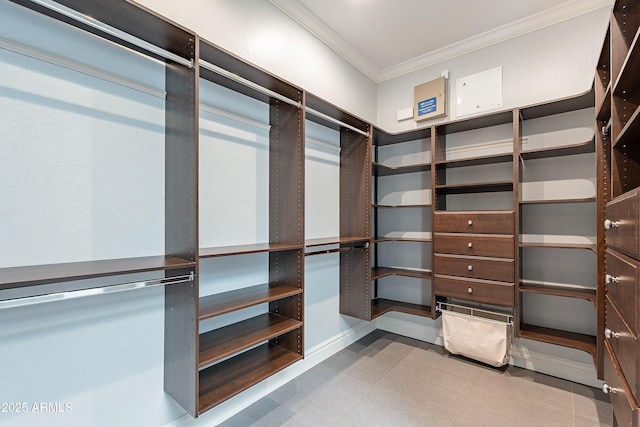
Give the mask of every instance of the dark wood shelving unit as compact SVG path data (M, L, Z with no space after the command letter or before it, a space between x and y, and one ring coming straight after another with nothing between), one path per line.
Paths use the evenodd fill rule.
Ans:
M542 148L531 150L523 150L519 152L523 160L527 160L566 156L579 154L592 153L595 151L595 139L590 139L589 141L563 146Z
M371 313L372 319L379 317L389 312L399 312L423 317L432 318L434 315L430 306L409 303L381 298L372 300L371 307L372 315Z
M385 267L377 267L372 269L371 275L371 279L374 280L389 276L397 276L410 277L420 279L432 279L432 271L424 271L401 268Z
M200 298L199 320L203 320L260 304L294 296L298 296L302 293L302 289L296 287L286 286L271 286L268 284L262 284L241 289L203 297Z
M520 337L543 342L581 350L590 354L596 362L596 338L593 336L556 329L532 325L523 323L520 327Z
M267 313L215 330L199 335L199 364L200 368L218 361L234 354L302 327L302 322L272 313Z
M375 176L386 176L402 174L421 172L429 172L431 169L431 163L426 163L411 165L396 166L394 167L385 165L377 162L372 163L374 177Z
M597 296L596 289L585 289L568 286L563 286L565 287L543 285L530 283L523 279L521 279L520 286L520 292L525 293L532 293L555 296L562 297L581 299L589 301L596 307L597 303Z
M437 192L443 195L450 194L467 194L476 193L499 192L504 192L513 191L514 185L512 181L498 181L494 182L483 182L459 184L444 184L436 185L435 188Z
M226 360L199 372L199 403L198 412L202 413L214 407L298 361L302 359L302 355L277 344L267 343L232 358Z
M208 258L226 256L242 255L246 254L297 250L302 249L301 245L295 244L273 243L263 243L261 244L254 244L206 248L200 248L199 253L199 258Z

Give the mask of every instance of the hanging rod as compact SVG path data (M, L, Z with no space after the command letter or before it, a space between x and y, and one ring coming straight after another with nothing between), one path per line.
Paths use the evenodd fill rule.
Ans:
M345 252L358 249L365 249L369 247L369 243L364 244L366 245L358 246L351 246L331 249L308 252L305 253L305 256L310 256L317 255L334 253L341 252Z
M476 313L479 312L488 315L492 316L505 318L504 323L513 323L513 315L503 313L495 311L481 309L473 307L439 301L436 304L436 311L440 311L440 312L448 310L450 308L455 308L465 310L468 312L466 313L461 313L474 317L480 317L484 319L495 320L484 316L477 316Z
M200 67L204 68L217 74L221 75L246 86L274 98L301 109L302 106L301 102L293 100L261 86L251 81L237 75L229 71L210 63L207 61L200 59L199 62Z
M603 136L605 137L609 135L611 129L612 123L612 119L610 118L607 123L606 125L602 126L601 131Z
M329 149L333 151L340 152L341 148L338 146L310 137L305 137L306 141L308 144L317 146Z
M166 99L166 91L129 79L119 75L104 71L98 68L94 67L48 52L8 39L0 37L0 48L25 56L29 57L90 76L125 87L162 99Z
M78 12L72 9L49 0L30 0L34 3L73 19L78 22L82 23L129 43L162 57L190 68L194 68L194 61L186 59L182 57L120 30Z
M364 136L369 137L369 132L366 132L359 129L334 118L318 111L306 106L305 111L311 114L331 122L354 131Z
M162 285L172 285L195 280L193 272L188 275L184 275L166 278L153 279L145 281L132 282L123 284L111 285L94 288L53 293L8 299L0 301L0 310L3 309L19 307L44 303L56 301L73 299L90 296L107 294L157 286Z
M214 115L257 128L267 131L270 131L271 125L261 122L233 113L229 112L207 104L201 102L199 105L201 111L204 111Z

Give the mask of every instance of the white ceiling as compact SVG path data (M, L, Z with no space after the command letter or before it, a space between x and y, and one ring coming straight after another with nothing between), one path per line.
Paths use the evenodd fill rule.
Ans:
M274 4L315 35L377 83L381 82L487 46L561 21L612 4L613 0L484 0L480 1L464 0L269 0Z

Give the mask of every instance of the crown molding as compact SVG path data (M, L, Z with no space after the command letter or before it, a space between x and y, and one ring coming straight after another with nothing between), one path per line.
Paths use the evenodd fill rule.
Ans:
M449 45L409 60L392 67L381 69L377 67L366 58L355 48L297 0L268 0L345 59L377 84L469 53L572 18L603 7L611 7L615 0L573 0L544 11Z

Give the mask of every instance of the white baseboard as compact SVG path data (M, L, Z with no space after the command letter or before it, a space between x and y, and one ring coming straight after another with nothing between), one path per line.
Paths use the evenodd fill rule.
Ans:
M164 425L164 427L211 427L216 426L285 384L341 350L377 329L377 321L363 322L354 327L331 338L307 351L304 359L292 365L236 396L226 401L199 417L194 418L187 414L170 423Z
M592 363L587 363L537 351L527 347L527 339L513 339L509 364L515 366L597 388L602 388L602 381L597 379L597 373ZM433 323L433 325L419 324L394 314L393 316L387 315L378 318L378 328L390 332L427 342L438 345L443 346L441 322L428 320L424 323ZM576 350L562 348L562 352L568 354L580 352ZM551 348L556 346L537 343L536 347L545 346Z

